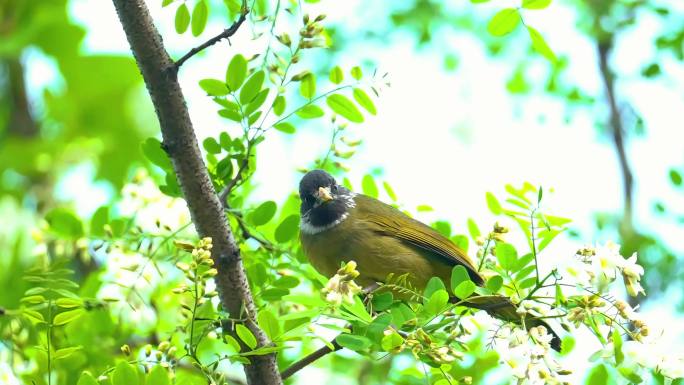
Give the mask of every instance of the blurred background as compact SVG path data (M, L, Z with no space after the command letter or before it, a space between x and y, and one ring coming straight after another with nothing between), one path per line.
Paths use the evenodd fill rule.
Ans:
M366 173L392 185L403 208L426 222L445 220L463 234L468 217L487 229L493 221L485 202L485 193L503 194L505 184L529 182L545 187L545 208L573 220L570 228L541 261L549 268L581 246L611 240L621 244L625 257L638 251L648 301L633 300L649 318L667 326L681 324L684 307L684 236L684 132L680 118L684 107L684 2L627 0L556 1L544 10L521 10L525 24L538 29L558 58L555 65L534 51L523 27L502 38L486 34L488 19L515 1L451 2L433 0L313 2L304 6L311 15L324 13L332 45L305 58L304 64L326 76L333 64L348 68L362 62L364 72L387 80L376 103L379 114L344 131L349 138L363 140L353 157L341 160L350 184L359 190ZM87 219L102 205L120 198L122 189L142 167L159 178L158 170L145 160L139 146L147 137L159 137L158 123L111 2L83 0L1 0L0 5L0 292L0 306L15 307L27 286L20 273L33 263L31 230L40 227L46 212L62 206ZM260 148L252 199L282 202L296 190L300 171L329 150L333 126L303 123L296 136L273 134ZM217 44L183 66L179 75L199 138L218 134L231 124L216 115L216 107L196 84L201 78L222 78L228 61L236 51L248 56L268 43L253 30L244 27L230 41ZM170 53L177 58L206 39L174 32L174 12L155 1L148 3ZM207 29L212 36L230 24L229 16L212 12ZM671 328L673 348L684 341L682 328ZM594 345L572 357L587 357ZM288 27L284 20L275 29Z

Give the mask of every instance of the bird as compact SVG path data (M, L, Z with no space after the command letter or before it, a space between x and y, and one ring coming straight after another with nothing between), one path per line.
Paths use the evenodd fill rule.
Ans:
M471 281L479 286L484 286L485 280L472 260L463 250L430 226L410 217L394 207L366 195L355 193L337 183L331 175L323 170L312 170L305 174L299 183L300 209L300 240L303 252L317 271L329 278L334 276L342 264L352 260L356 262L359 275L354 281L363 287L371 287L385 281L390 274L396 277L406 274L412 286L420 290L424 289L431 277L438 277L448 284L454 266L460 265L465 268ZM508 322L520 323L520 316L516 312L517 307L509 298L501 295L478 296L474 295L461 302L466 306L487 311L490 315ZM542 319L526 319L525 327L544 326L552 336L550 344L554 350L560 351L561 339Z

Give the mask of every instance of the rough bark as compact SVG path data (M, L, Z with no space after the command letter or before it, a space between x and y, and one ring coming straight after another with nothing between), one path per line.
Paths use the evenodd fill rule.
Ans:
M212 254L219 274L215 277L222 305L234 319L241 319L256 337L259 346L269 345L270 341L254 320L256 311L243 267L238 247L226 220L224 212L205 168L182 91L176 77L174 63L163 46L162 39L154 25L144 0L112 0L152 100L161 128L164 146L172 161L184 196L187 202L194 225L200 236L213 238ZM249 385L262 384L274 385L282 384L275 357L271 355L249 357L252 363L244 367Z

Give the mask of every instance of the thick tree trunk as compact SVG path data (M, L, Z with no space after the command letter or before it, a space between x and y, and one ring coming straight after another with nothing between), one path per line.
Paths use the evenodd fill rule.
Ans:
M211 237L213 241L212 253L219 273L215 278L222 304L234 319L243 319L245 324L257 338L259 346L269 345L270 341L254 320L256 311L241 260L239 249L227 224L225 215L205 167L181 89L176 76L176 71L143 0L113 0L120 20L154 105L160 124L165 148L171 159L197 231L203 237ZM252 363L244 366L249 385L262 384L274 385L282 384L275 357L271 355L249 357Z

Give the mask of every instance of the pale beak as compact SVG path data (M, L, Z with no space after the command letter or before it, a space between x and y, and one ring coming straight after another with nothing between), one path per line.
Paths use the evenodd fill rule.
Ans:
M319 187L318 192L318 199L321 203L325 203L333 200L333 198L330 192L330 189L328 188L323 187Z

